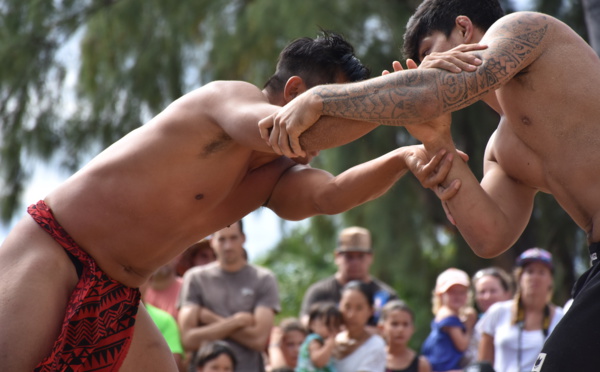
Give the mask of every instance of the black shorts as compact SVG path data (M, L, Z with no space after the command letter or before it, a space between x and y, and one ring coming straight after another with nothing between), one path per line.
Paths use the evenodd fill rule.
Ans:
M590 254L593 266L578 279L573 289L573 301L571 306L560 321L545 343L532 371L539 372L600 371L600 265L597 258L600 252L600 243L595 243L590 246Z

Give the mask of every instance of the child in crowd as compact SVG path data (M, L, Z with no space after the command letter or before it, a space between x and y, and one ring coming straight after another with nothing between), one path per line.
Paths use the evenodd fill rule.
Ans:
M335 345L335 337L339 333L342 322L342 315L334 303L323 302L313 304L309 311L309 319L308 324L309 334L301 345L296 370L298 372L336 372L333 362L332 356Z
M214 341L208 343L201 347L196 356L194 363L197 372L232 372L235 370L237 362L234 354L230 347L224 341Z
M408 344L415 331L414 320L414 313L405 302L398 300L392 300L383 307L379 321L379 328L387 344L386 372L431 372L431 367L425 356L420 356L408 346Z
M431 323L431 332L423 344L422 353L429 361L433 370L437 372L448 371L457 371L462 369L461 363L464 353L468 348L474 325L477 319L476 311L468 305L470 282L469 276L464 271L454 268L449 268L438 276L433 294L433 312L435 316Z
M272 328L268 353L269 364L266 371L274 372L275 370L287 367L293 370L296 366L298 359L300 348L306 337L308 332L298 318L286 318L281 321L279 325Z
M369 320L374 314L374 295L371 287L365 282L355 280L347 283L342 289L339 307L342 314L345 330L336 336L335 365L338 372L379 372L385 370L386 347L384 339L377 334L373 334L369 325Z

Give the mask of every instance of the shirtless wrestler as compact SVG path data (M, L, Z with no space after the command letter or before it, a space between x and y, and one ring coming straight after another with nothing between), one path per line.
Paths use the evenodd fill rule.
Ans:
M489 141L485 154L483 179L479 183L465 163L454 161L448 180L461 180L460 191L446 203L450 216L475 253L483 257L493 257L509 249L523 232L531 216L535 195L539 192L550 193L588 236L593 267L576 283L574 304L547 341L534 371L581 371L596 370L600 364L600 339L596 336L600 329L600 291L597 258L600 242L600 154L596 149L600 147L600 60L587 43L565 24L550 16L531 12L518 12L503 17L497 0L424 0L409 22L405 36L406 57L420 60L463 43L481 43L488 46L486 50L471 52L483 61L476 71L453 74L437 69L404 71L353 84L317 87L260 124L263 138L269 138L265 130L275 124L270 141L276 150L290 156L303 153L296 137L321 115L360 119L386 125L404 125L432 151L442 148L453 150L449 121L437 120L438 125L414 125L442 114L460 109L482 99L500 115L500 123Z
M276 73L262 90L248 83L232 81L215 81L178 99L145 125L133 131L108 148L41 201L29 207L29 213L15 226L0 248L0 367L10 372L67 370L124 371L176 371L169 349L143 307L139 305L139 287L158 268L171 260L196 241L240 219L260 206L271 208L281 217L295 220L318 214L336 214L380 196L408 171L404 159L413 152L424 151L421 147L402 148L350 169L336 177L306 165L310 157L292 160L277 154L261 139L256 123L310 87L322 83L342 83L366 78L368 71L353 54L353 48L338 35L327 34L315 39L305 38L293 42L281 53ZM348 123L346 133L336 138L326 135L339 119L324 119L326 130L307 133L306 144L324 148L341 144L372 130L376 124ZM449 171L453 155L444 156L443 150L432 162L411 164L416 171L434 167ZM444 175L433 183L442 182Z

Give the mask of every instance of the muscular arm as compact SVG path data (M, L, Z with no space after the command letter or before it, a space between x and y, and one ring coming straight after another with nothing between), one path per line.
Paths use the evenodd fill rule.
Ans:
M494 153L496 133L491 138L485 153L484 177L480 183L472 172L468 165L461 159L455 158L444 182L438 187L433 189L443 202L453 221L475 254L487 258L495 257L511 247L523 231L528 223L533 207L534 198L537 190L522 183L509 176L496 161ZM455 151L454 145L448 133L425 145L429 154L433 154L441 148L451 151ZM460 189L450 198L445 198L440 192L444 187L448 187L450 181L460 180ZM425 171L416 177L428 176ZM416 152L415 155L424 156ZM426 181L420 179L422 183Z
M297 138L317 120L323 115L393 126L422 123L433 119L445 113L458 110L479 100L486 94L500 87L533 62L545 49L551 37L548 35L552 29L549 17L538 13L522 12L512 14L503 18L490 28L481 42L489 45L487 49L474 53L484 62L473 72L466 71L455 73L439 69L419 69L390 74L356 83L325 85L312 88L289 104L272 119L274 129L270 140L279 144L284 155L303 154ZM273 133L280 137L275 142Z
M271 209L281 217L290 220L299 220L319 214L337 214L374 199L382 195L399 179L407 172L406 158L414 152L423 151L421 146L409 146L397 149L371 161L355 166L335 177L326 171L303 166L296 166L289 169L280 179L275 188L267 205ZM436 168L438 164L442 164L440 171L437 176L440 181L446 177L446 172L450 167L452 157L444 158L442 152L432 158L431 162L423 166L423 168Z

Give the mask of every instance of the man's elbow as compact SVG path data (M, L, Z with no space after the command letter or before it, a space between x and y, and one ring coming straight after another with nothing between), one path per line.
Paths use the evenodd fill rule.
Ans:
M248 348L261 352L265 350L267 346L268 340L268 334L266 337L260 336L256 337L252 337L246 345Z
M507 245L506 243L485 238L477 242L469 242L469 244L475 254L480 257L485 259L489 259L494 258L498 256L507 250L512 245Z

